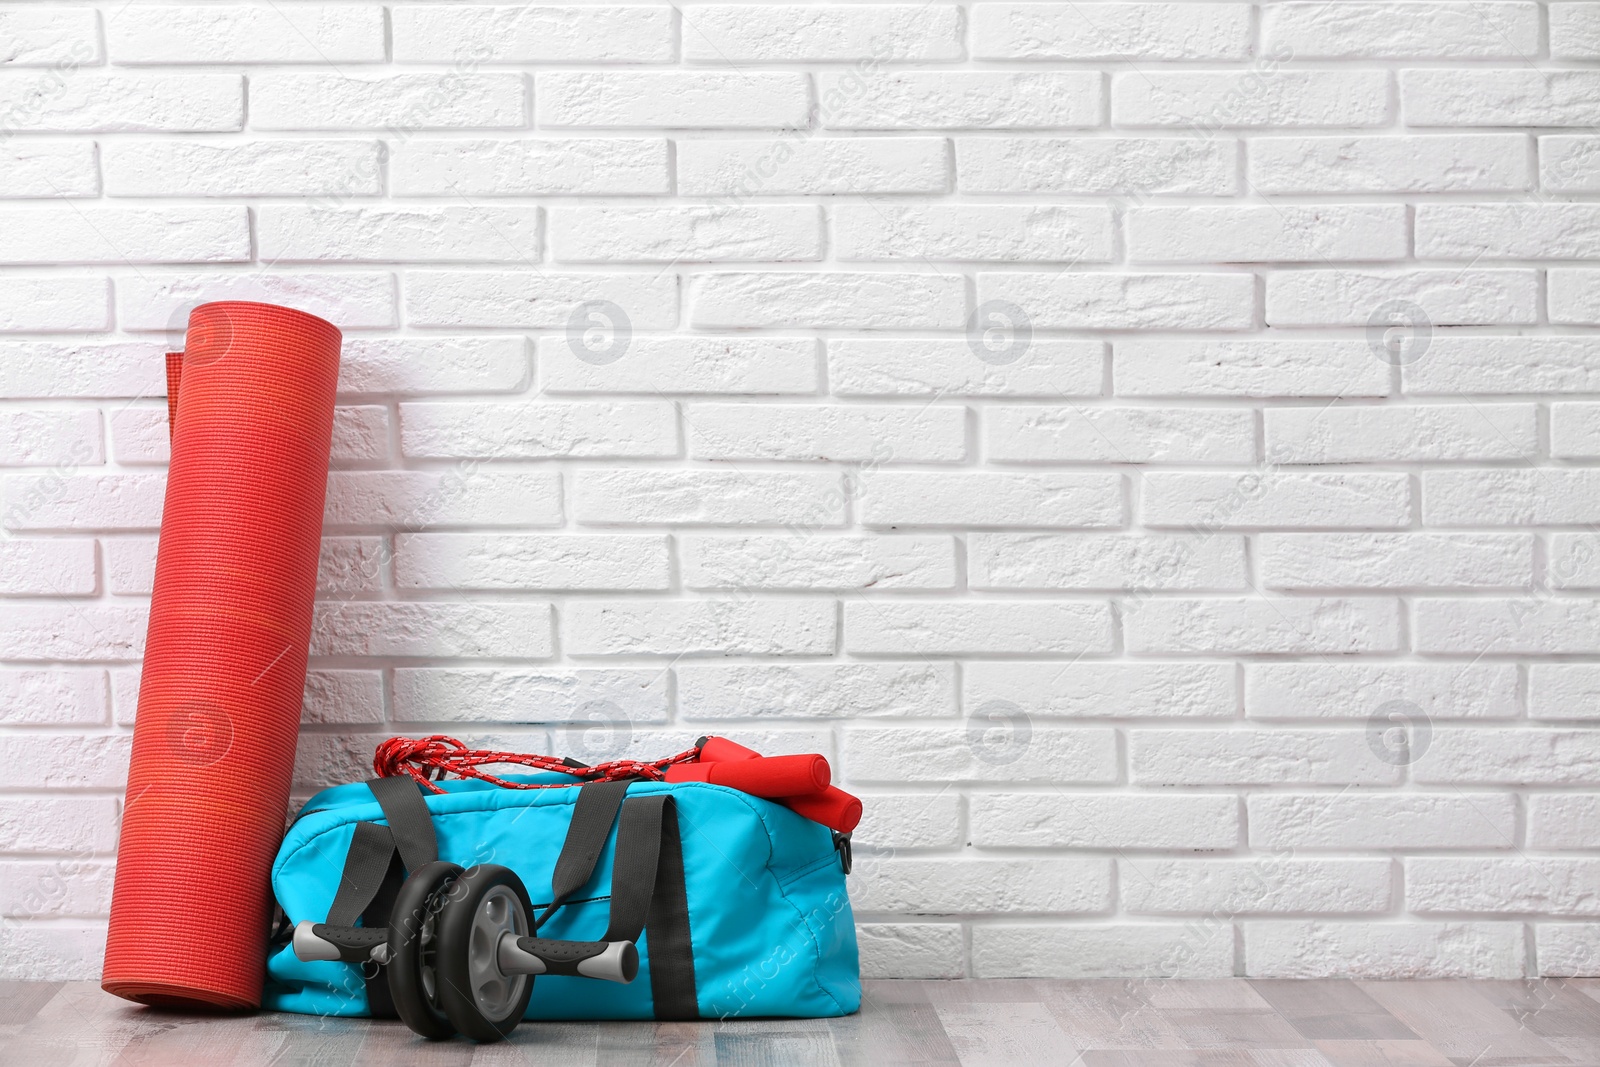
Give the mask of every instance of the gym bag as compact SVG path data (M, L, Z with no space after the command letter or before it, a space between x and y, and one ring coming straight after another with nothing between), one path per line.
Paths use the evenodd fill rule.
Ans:
M310 799L289 829L272 869L272 886L282 913L269 955L264 1008L317 1015L400 1017L425 1037L455 1033L492 1041L523 1019L715 1019L770 1016L827 1017L853 1013L861 1002L857 948L845 877L849 867L849 839L774 802L711 783L661 781L663 765L697 758L698 749L653 764L623 761L592 768L530 756L518 761L563 770L500 778L470 770L471 780L433 781L413 770L327 789ZM457 985L471 988L482 1013L467 1005L471 1026L441 1000ZM489 957L528 977L511 979L485 967ZM496 1028L476 1025L498 1010L509 1016ZM408 940L389 937L389 925L419 931Z

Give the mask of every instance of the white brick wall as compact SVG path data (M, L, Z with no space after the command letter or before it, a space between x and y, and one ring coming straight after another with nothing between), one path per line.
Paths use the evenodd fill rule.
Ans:
M0 5L0 978L96 975L167 461L161 355L201 300L264 298L328 316L347 332L317 619L295 793L360 774L378 738L429 731L584 758L666 754L711 730L772 750L822 749L867 804L853 883L868 975L1518 975L1600 973L1600 802L1600 67L1600 4L1521 0L812 3L92 3Z

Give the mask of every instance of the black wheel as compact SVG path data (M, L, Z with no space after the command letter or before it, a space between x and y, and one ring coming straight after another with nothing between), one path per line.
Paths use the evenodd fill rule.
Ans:
M456 1029L439 1005L436 965L436 919L449 887L463 870L458 864L437 861L421 868L402 883L391 911L389 942L390 959L386 967L388 986L397 1014L416 1034L431 1040L445 1039L455 1035Z
M526 935L531 932L531 905L523 883L513 871L500 865L479 865L464 871L447 890L436 923L439 1002L450 1022L462 1034L479 1042L500 1041L517 1025L529 1003L534 976L502 972L498 958L499 941L504 934Z

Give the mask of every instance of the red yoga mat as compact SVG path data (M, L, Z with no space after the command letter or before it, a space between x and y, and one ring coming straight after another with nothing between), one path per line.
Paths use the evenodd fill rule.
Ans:
M102 986L117 996L149 1004L245 1009L260 1006L271 903L268 871L283 834L307 663L341 339L337 327L291 308L222 301L197 307L190 316L184 357L168 361L173 420L172 450L119 850Z

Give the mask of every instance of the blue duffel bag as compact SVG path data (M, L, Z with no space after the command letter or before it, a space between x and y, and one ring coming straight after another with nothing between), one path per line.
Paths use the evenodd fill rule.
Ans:
M404 774L334 787L313 796L290 827L271 872L281 917L269 956L265 1008L318 1015L399 1017L423 1036L497 1040L522 1019L703 1019L841 1016L858 1010L860 999L858 953L846 882L850 839L768 800L704 782L600 781L578 784L556 772L502 778L524 785L561 784L564 788L508 788L479 780L419 782Z

